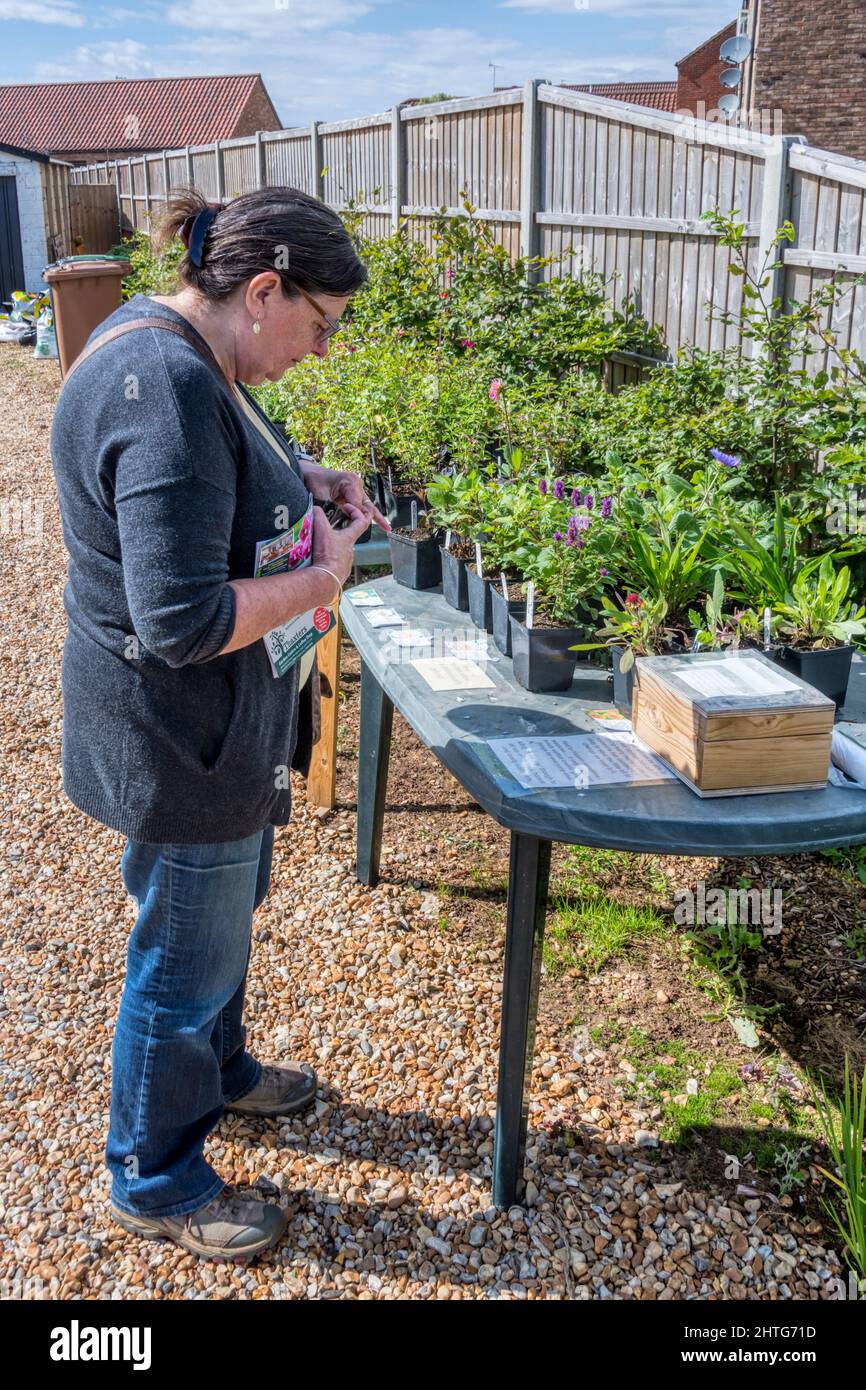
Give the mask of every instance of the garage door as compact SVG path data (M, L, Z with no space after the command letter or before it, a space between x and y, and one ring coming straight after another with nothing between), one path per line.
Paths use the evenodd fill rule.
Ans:
M24 289L24 272L16 184L14 176L0 176L0 300L8 300L13 291Z

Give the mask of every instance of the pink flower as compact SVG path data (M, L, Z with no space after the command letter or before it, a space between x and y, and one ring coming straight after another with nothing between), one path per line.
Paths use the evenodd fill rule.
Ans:
M454 276L455 272L452 268L449 268L446 273L449 281L453 281Z
M504 386L504 381L498 378L491 381L490 392L490 398L494 403L498 403L500 393Z
M470 348L474 347L474 343L470 338L465 338L460 340L461 346L465 348Z

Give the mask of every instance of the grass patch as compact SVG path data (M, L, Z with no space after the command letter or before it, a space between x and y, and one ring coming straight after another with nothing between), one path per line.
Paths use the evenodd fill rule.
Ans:
M581 969L593 974L635 938L665 934L668 929L666 921L651 908L639 908L607 901L596 901L588 903L567 904L558 908L547 930L544 948L544 963L549 974L554 977L572 969Z
M572 847L551 891L551 911L544 942L544 964L549 975L555 977L575 968L593 974L637 937L669 934L669 922L650 905L619 902L608 895L612 887L658 892L666 890L667 881L646 857L615 851Z

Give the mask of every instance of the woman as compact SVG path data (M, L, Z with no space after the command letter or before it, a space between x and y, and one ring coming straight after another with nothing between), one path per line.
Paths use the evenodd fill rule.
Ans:
M134 296L95 331L63 386L50 442L69 563L64 599L69 624L62 662L64 791L80 810L127 837L121 863L123 882L138 906L113 1046L111 1107L106 1159L112 1175L112 1214L127 1230L147 1236L165 1236L203 1257L246 1259L275 1243L287 1225L280 1207L232 1194L203 1156L204 1140L226 1109L251 1116L288 1114L313 1103L317 1079L307 1064L264 1066L246 1051L242 1014L254 911L267 894L274 828L290 820L289 768L309 760L309 729L299 747L298 708L307 662L275 677L262 637L293 617L336 603L352 565L353 543L373 520L387 526L353 474L329 471L298 457L238 384L278 380L309 353L324 357L341 312L367 275L338 216L298 190L278 187L244 195L217 209L191 190L168 204L157 245L178 234L187 247L179 265L179 293ZM310 496L337 506L349 521L336 531L316 508L310 565L254 578L258 541L276 540L305 516Z

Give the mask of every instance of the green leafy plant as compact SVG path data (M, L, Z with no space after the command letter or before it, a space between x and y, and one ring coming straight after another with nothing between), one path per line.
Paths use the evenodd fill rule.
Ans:
M841 1194L841 1206L824 1200L824 1206L843 1242L846 1262L854 1272L866 1277L866 1165L864 1161L864 1131L866 1127L866 1071L861 1078L850 1074L849 1063L846 1055L843 1093L838 1115L828 1097L822 1080L820 1098L810 1080L810 1087L819 1125L833 1160L835 1172L819 1169Z
M627 594L620 607L606 597L601 600L606 621L596 634L602 641L577 645L570 650L587 651L605 647L619 647L623 649L620 659L620 672L627 672L633 665L636 657L658 655L668 651L680 635L676 629L666 626L667 604L663 598L645 601L638 594Z
M789 638L792 645L812 650L850 644L854 638L866 635L866 609L849 598L851 576L847 565L835 572L830 555L824 555L816 573L800 573L794 582L789 600L775 605L781 620L781 631Z

